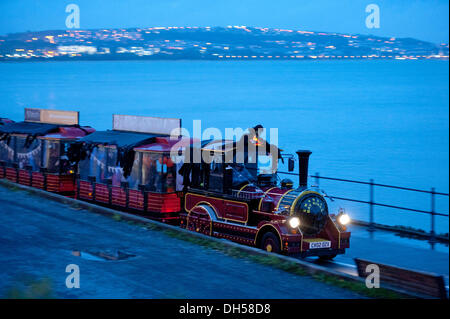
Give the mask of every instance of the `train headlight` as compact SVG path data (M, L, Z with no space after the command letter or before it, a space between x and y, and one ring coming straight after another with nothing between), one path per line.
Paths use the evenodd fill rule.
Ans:
M289 224L291 228L295 228L299 227L300 223L300 219L297 217L293 217L289 219Z
M342 225L346 225L350 223L351 221L351 219L349 215L344 213L345 214L340 215L338 218L338 222Z

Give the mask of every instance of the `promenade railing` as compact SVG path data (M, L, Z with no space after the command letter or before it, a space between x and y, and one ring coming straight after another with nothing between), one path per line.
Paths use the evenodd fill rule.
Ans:
M441 196L448 197L449 193L437 192L434 187L429 190L427 190L406 187L375 183L372 178L368 182L348 179L321 176L318 172L314 175L310 175L310 177L315 179L316 186L319 187L320 183L320 180L329 180L338 182L358 184L369 185L369 200L363 200L354 198L340 197L331 195L327 195L328 198L365 204L369 205L369 230L373 231L375 227L374 218L375 212L374 208L377 206L400 210L408 211L423 214L428 214L430 217L430 226L429 235L430 241L434 242L436 238L436 216L440 216L448 218L449 214L436 211L436 196ZM374 197L375 187L394 189L420 193L430 194L430 204L429 209L421 209L406 207L390 204L375 202ZM280 172L279 170L278 174L291 175L298 176L298 173L290 172Z

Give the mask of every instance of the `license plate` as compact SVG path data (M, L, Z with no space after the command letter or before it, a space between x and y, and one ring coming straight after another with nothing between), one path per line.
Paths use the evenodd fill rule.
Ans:
M331 241L322 241L318 242L310 242L310 249L315 249L326 248L330 248L331 246Z

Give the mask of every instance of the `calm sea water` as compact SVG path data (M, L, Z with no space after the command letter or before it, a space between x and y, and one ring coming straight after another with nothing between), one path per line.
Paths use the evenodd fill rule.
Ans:
M24 106L81 111L81 122L102 130L111 128L111 113L183 118L184 127L191 129L193 120L201 119L203 128L249 127L258 124L279 130L279 145L286 152L293 152L297 149L309 149L313 151L310 163L310 172L328 176L368 181L372 177L376 182L425 189L435 187L439 191L448 192L449 186L449 63L439 61L373 61L267 62L197 62L182 61L178 62L85 62L0 64L0 116L22 120ZM385 190L376 188L375 201L421 209L430 209L430 196L400 191ZM430 216L376 207L375 222L407 225L429 230ZM369 200L368 186L321 181L320 186L332 195ZM343 207L355 218L368 220L368 206L336 201L330 204L333 210ZM448 232L448 218L437 218L439 232ZM448 213L448 198L438 199L437 206L441 212Z

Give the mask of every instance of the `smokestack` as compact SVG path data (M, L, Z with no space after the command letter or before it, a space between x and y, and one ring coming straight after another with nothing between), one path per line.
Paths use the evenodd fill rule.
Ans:
M310 156L312 152L308 150L299 150L295 153L297 153L299 161L299 187L307 187L308 175L308 170L309 156Z

